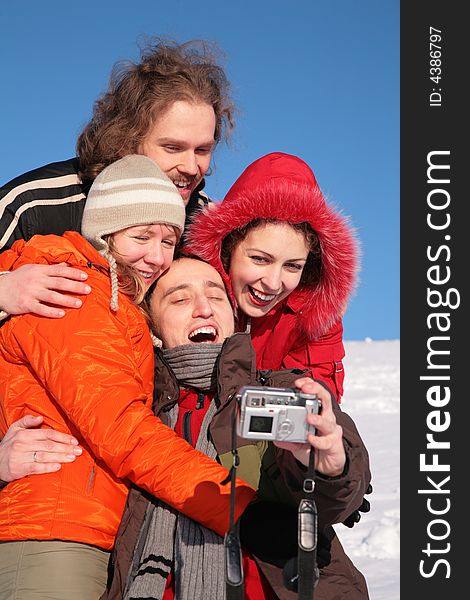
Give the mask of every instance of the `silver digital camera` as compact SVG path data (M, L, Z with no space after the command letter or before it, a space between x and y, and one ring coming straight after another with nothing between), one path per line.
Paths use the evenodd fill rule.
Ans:
M316 394L306 394L294 389L247 386L243 386L237 396L239 406L237 424L237 432L240 437L258 440L301 442L306 442L308 433L315 434L315 428L307 423L306 419L307 413L319 414L321 403Z

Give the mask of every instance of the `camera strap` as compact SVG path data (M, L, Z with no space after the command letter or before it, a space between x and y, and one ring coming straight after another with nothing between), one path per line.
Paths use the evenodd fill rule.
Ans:
M316 559L318 534L317 523L317 508L314 500L315 476L315 450L311 447L309 457L309 463L303 485L303 497L300 501L298 509L298 544L297 565L290 565L291 561L284 567L284 582L287 588L298 593L298 600L312 600L315 588L319 579L319 572ZM238 526L235 522L235 510L236 470L239 465L239 458L236 442L236 413L232 425L232 438L231 442L232 464L227 478L221 482L223 486L230 482L230 512L229 529L224 538L226 600L244 600L244 577L242 561L242 553ZM293 567L295 572L291 573L291 569L285 567Z
M224 485L230 482L230 514L229 529L224 538L225 575L226 600L244 600L244 577L242 561L242 555L238 524L235 524L235 508L236 470L239 465L239 457L236 444L236 413L232 425L232 464L227 478L221 483Z
M319 578L319 573L316 561L318 532L317 523L317 508L314 500L315 476L314 462L315 454L313 446L310 451L308 468L303 485L304 496L299 503L298 514L298 596L299 600L310 600L313 598L314 588L318 582Z

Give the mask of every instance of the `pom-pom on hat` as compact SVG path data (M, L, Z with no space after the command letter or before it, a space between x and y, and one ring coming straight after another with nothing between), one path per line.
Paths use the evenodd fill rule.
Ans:
M117 232L129 227L162 223L176 227L183 234L185 219L185 207L181 196L175 186L154 161L144 155L128 155L106 167L95 179L88 194L82 219L81 234L110 262L112 291L111 309L118 310L116 263L103 236Z

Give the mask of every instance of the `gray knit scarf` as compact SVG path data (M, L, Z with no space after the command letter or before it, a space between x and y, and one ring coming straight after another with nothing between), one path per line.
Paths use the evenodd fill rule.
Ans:
M222 348L222 344L201 343L202 344L189 344L176 347L176 348L163 350L163 355L176 377L180 386L195 388L201 390L207 390L216 389L217 382L216 377L216 362Z
M175 600L225 600L223 539L212 531L198 524L157 499L148 505L145 519L134 554L132 567L128 577L124 600L137 600L162 599L167 578L172 569L175 580ZM190 346L187 357L183 349L187 346L164 352L165 356L175 372L179 383L192 381L191 386L203 390L214 389L214 377L216 360L221 350L221 344L203 344ZM211 402L203 421L196 448L215 460L217 453L208 433L209 425L216 411L215 402ZM178 404L167 413L167 424L174 429L178 415ZM183 360L188 358L184 372L182 368ZM211 345L213 352L209 352Z

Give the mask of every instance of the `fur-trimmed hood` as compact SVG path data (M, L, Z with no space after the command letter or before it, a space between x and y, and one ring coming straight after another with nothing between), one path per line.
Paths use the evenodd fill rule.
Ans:
M266 218L293 223L308 222L319 237L322 263L320 281L315 286L299 287L290 294L286 302L297 315L299 329L311 339L321 335L342 316L355 286L358 267L358 244L348 219L326 203L312 171L304 161L294 156L277 152L268 154L252 163L234 183L222 203L199 214L190 228L188 240L189 250L212 264L221 274L230 290L228 277L223 268L220 256L223 239L233 230L242 227L257 218Z

